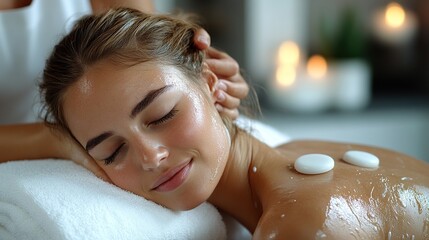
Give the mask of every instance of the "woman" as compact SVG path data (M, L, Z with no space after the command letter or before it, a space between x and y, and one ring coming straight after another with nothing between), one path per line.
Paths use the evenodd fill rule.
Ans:
M45 60L56 42L67 32L74 20L81 16L92 12L99 13L115 7L127 7L137 9L144 12L155 12L153 3L149 0L62 0L1 0L0 5L0 27L2 34L0 41L0 89L0 124L11 124L36 121L39 108L36 82L42 72ZM240 99L246 95L247 85L239 73L237 63L227 55L209 48L212 58L207 62L224 81L219 86L218 110L235 118L239 115L236 109ZM210 44L210 37L203 29L199 29L195 38L195 44L202 49L207 49Z
M73 141L62 143L61 133L54 133L39 123L9 125L26 122L34 122L37 118L40 108L36 82L43 69L45 60L60 36L64 35L68 31L67 27L80 16L91 12L100 13L114 7L122 6L137 9L144 12L155 12L152 1L148 0L54 0L1 0L0 5L0 28L4 34L0 38L0 94L0 124L10 124L0 126L0 163L11 160L32 159L51 157L66 159L71 159L94 171L98 169L92 160L81 154L76 154ZM213 71L222 79L216 87L216 108L224 115L234 119L238 117L238 107L241 99L247 95L248 86L240 74L238 64L228 55L210 47L210 36L202 29L197 29L194 41L195 45L202 50L206 50L209 57L206 62ZM22 148L30 149L33 145L32 152L21 152ZM82 158L87 160L82 162Z
M54 126L64 130L82 146L115 185L174 210L190 210L206 200L235 217L253 233L254 239L312 239L316 238L339 239L380 239L406 237L420 239L429 238L429 166L425 163L399 153L373 147L327 142L294 142L272 149L235 126L226 118L222 118L214 106L214 87L218 79L204 63L204 54L192 44L193 35L198 26L187 21L165 16L153 16L126 9L119 9L96 16L89 16L80 20L72 31L57 45L46 66L43 81L40 86L47 106L47 120ZM316 175L301 175L291 166L300 155L315 152L329 155L336 160L336 167L327 173ZM339 160L345 151L351 149L371 152L381 159L380 168L373 170L351 165Z

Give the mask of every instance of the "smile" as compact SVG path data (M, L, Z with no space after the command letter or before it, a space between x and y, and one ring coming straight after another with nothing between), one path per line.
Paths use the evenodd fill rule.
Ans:
M158 179L153 185L152 190L160 192L165 192L172 191L180 186L186 179L189 174L192 164L192 160L188 162L187 162L172 169L161 175Z

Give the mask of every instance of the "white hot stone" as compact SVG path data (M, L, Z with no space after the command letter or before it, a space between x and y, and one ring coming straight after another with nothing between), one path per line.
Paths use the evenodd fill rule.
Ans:
M333 169L334 165L335 165L334 161L330 156L323 154L305 154L307 155L303 155L296 159L294 166L295 170L301 173L306 174L319 174L327 172Z
M376 156L370 153L362 151L351 150L346 152L343 156L343 160L348 163L358 166L368 168L378 168L379 164L379 158Z

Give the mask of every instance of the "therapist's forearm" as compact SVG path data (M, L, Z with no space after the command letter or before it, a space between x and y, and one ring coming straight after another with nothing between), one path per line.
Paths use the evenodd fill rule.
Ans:
M143 12L148 13L153 13L155 12L155 8L152 0L93 0L91 1L92 7L92 9L94 13L100 13L108 10L113 8L124 7L136 9Z
M42 123L34 123L30 124L26 124L8 125L0 126L0 163L13 160L32 159L55 158L61 158L65 156L60 156L60 152L57 148L58 138L57 140L51 130L47 126Z

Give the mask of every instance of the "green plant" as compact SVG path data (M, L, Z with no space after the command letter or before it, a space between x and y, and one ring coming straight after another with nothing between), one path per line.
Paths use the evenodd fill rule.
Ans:
M366 45L362 27L357 16L356 10L352 7L346 7L340 14L338 24L334 25L327 22L325 18L322 19L320 28L321 44L321 53L328 58L335 59L364 58Z

